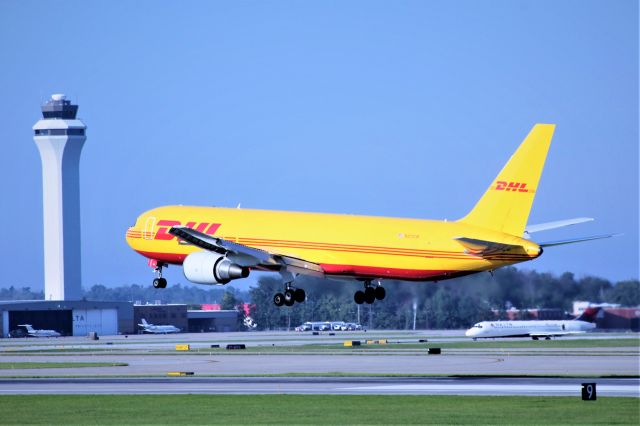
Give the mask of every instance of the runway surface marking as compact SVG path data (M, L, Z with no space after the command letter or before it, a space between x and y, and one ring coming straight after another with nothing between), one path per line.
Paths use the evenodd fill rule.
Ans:
M413 391L417 393L427 393L431 394L440 393L457 394L455 393L481 395L575 395L580 392L580 385L492 385L488 384L478 385L467 384L463 385L447 384L448 385L428 384L426 385L416 384L410 385L392 385L364 386L345 388L344 390L368 392L380 392L387 393L398 392L403 393ZM597 387L597 391L600 396L629 396L640 397L640 390L637 385L601 385Z
M581 382L596 382L598 395L609 397L631 397L640 398L640 382L636 379L545 379L533 378L511 379L450 379L444 378L421 380L373 379L278 378L273 379L236 378L232 379L183 379L172 380L166 379L82 379L4 380L0 382L0 394L201 394L322 394L437 395L481 395L566 396L581 397Z

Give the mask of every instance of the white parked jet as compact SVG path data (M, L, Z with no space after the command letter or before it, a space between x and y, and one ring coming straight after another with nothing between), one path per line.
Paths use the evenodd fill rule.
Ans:
M596 315L600 308L587 308L581 316L573 320L536 320L514 321L484 321L476 324L465 333L467 337L471 337L475 340L481 338L531 337L534 341L540 338L550 339L553 336L559 336L584 333L593 329L597 326L594 323Z
M60 337L61 335L60 333L54 330L34 329L31 324L24 324L22 325L18 325L18 327L25 327L27 331L27 335L31 337Z
M149 324L143 317L141 320L142 323L137 325L143 328L143 332L157 334L162 334L177 333L181 331L180 329L172 325L157 325Z

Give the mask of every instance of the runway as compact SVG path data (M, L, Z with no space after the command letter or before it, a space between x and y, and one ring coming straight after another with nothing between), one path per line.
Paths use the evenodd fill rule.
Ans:
M53 394L323 394L346 395L457 395L505 396L514 395L539 396L581 396L581 383L596 382L598 397L640 397L640 379L607 378L603 379L581 378L481 378L460 377L389 378L299 377L263 378L255 377L211 378L178 377L174 378L93 378L19 379L0 379L0 395Z
M269 333L221 333L154 336L106 336L95 342L79 337L48 339L1 339L0 344L0 395L24 394L294 394L379 395L492 395L581 396L581 383L596 382L598 396L626 396L640 398L638 334L595 334L573 343L570 338L557 342L534 342L527 339L495 342L488 345L462 338L459 331L428 332L429 345L443 346L441 355L429 355L423 333L395 331L372 331L365 333L343 333L333 336L281 332ZM386 339L385 345L368 344L360 347L343 347L344 340ZM225 350L226 343L246 343L247 350ZM166 377L172 370L193 372L194 376ZM175 344L190 344L189 352L175 351ZM90 363L81 367L59 365L55 363ZM116 366L89 365L96 362L111 363ZM629 378L592 378L611 376L633 377Z

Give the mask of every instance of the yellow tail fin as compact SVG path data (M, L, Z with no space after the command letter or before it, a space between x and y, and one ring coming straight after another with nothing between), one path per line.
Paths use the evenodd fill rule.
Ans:
M484 194L469 214L459 221L472 225L499 231L520 237L523 235L545 161L550 144L555 128L554 124L536 124Z

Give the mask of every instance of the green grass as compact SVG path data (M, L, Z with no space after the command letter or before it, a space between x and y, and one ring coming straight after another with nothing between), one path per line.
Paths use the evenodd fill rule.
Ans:
M90 362L0 362L0 370L25 369L36 369L59 368L73 368L94 367L127 366L129 365L126 363L112 363Z
M1 424L8 424L244 424L464 424L639 424L639 403L637 398L601 398L596 401L585 402L578 397L516 397L398 396L311 395L54 395L0 396Z

